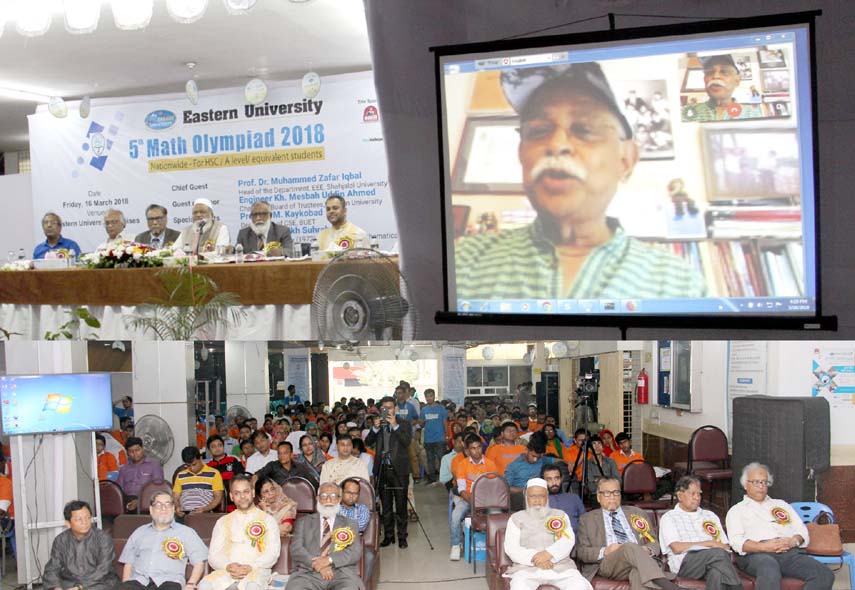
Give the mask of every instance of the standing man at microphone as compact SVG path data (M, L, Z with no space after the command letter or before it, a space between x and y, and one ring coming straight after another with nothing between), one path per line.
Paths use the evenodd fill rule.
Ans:
M229 246L231 242L229 231L226 225L215 219L211 201L205 198L198 198L194 203L192 213L193 223L184 229L174 244L174 249L182 249L187 245L191 246L193 253L215 251L217 246Z
M382 505L382 519L384 534L380 547L385 547L394 543L396 524L399 548L407 548L407 531L408 517L407 496L409 480L409 464L408 449L412 439L412 427L410 421L396 418L396 401L390 396L385 396L380 403L380 416L375 416L373 425L365 440L365 445L374 447L376 454L373 473Z

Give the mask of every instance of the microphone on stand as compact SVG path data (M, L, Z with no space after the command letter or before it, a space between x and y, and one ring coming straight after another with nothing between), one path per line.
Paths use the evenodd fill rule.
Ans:
M193 253L197 255L199 250L203 229L206 223L206 219L201 219L196 225L196 229L194 238Z

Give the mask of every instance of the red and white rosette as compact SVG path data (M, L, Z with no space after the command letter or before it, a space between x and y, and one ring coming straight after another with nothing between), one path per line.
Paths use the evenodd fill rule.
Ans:
M548 530L553 533L556 539L560 539L562 536L566 536L565 532L567 524L563 518L559 517L551 517L546 520L545 525Z
M64 248L60 248L55 251L57 259L65 259L69 258L69 250Z
M655 538L652 536L650 526L646 519L638 515L632 515L630 518L630 524L635 530L651 543L656 543Z
M353 244L352 243L351 239L349 237L345 237L340 239L337 243L340 248L346 250L351 248Z
M334 542L334 546L333 553L344 549L353 543L355 537L353 532L350 528L344 527L340 527L332 531L332 535Z
M264 551L264 536L266 532L266 528L263 522L259 521L253 521L246 527L246 534L250 539L252 547L257 548L260 553Z
M708 520L703 522L702 525L705 532L711 536L714 540L718 541L721 533L717 525L712 521Z
M183 560L184 556L184 547L180 540L174 537L170 537L165 540L163 544L163 550L167 557L174 560Z
M784 509L780 507L772 507L771 512L772 516L777 524L782 525L787 525L790 521L790 516L788 512Z

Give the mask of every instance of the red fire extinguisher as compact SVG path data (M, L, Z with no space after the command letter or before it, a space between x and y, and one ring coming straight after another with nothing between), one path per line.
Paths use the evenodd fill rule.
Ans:
M637 404L647 404L649 396L648 381L648 375L643 367L637 378Z

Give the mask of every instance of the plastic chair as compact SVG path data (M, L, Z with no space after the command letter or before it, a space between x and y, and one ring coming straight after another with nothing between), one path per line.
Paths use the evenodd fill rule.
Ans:
M486 533L487 527L487 514L501 512L510 512L510 486L502 475L489 471L478 476L472 484L471 493L471 524L469 532L469 552L473 565L473 572L477 572L476 549L475 550L476 532Z
M657 483L655 472L652 465L645 461L636 460L629 463L625 467L621 477L622 482L621 486L624 494L652 494L656 493ZM625 501L629 505L634 505L646 510L664 509L670 507L670 500L641 500L637 501Z
M795 502L790 504L800 516L803 522L807 524L815 521L821 512L827 512L833 524L834 520L834 516L831 508L824 504L817 502ZM811 555L811 557L820 562L826 564L837 564L841 562L848 566L850 578L850 588L855 589L855 555L844 550L840 557Z

